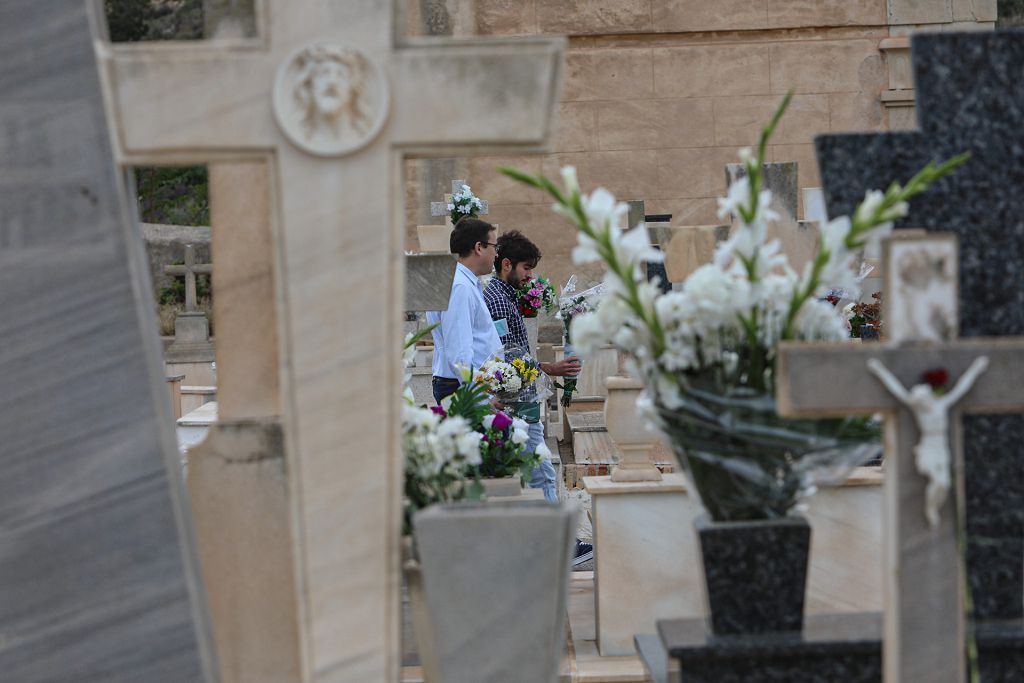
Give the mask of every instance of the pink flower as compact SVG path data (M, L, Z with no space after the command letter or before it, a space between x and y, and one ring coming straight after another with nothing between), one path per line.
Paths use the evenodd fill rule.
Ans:
M494 429L503 430L510 426L512 423L512 419L508 415L503 412L496 412L492 426Z

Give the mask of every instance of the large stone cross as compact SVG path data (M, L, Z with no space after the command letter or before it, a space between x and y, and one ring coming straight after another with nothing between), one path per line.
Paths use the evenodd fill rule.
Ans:
M184 250L184 265L168 265L164 267L164 272L169 275L176 276L185 276L185 312L195 312L197 308L197 274L204 274L208 275L212 273L212 264L196 264L195 259L195 252L193 244L186 244Z
M885 250L887 342L833 345L781 344L777 369L779 413L783 415L817 417L885 412L886 502L885 584L885 670L887 682L961 683L966 680L964 599L965 573L957 540L957 510L963 511L964 478L959 411L977 413L1024 410L1024 339L979 339L956 341L957 251L955 237L908 235L886 241ZM948 443L952 458L953 492L939 508L938 524L933 526L925 514L929 480L919 473L914 459L921 435L913 414L868 369L869 359L878 359L907 389L922 383L925 372L939 368L948 372L952 386L981 355L988 358L989 366L949 416Z
M493 40L402 39L391 1L268 0L257 4L259 39L171 45L98 45L118 160L123 165L264 160L271 169L269 188L278 316L284 442L304 681L390 681L398 678L401 463L399 433L404 258L403 254L402 161L407 156L444 156L502 150L542 151L560 84L564 40L549 38ZM218 346L241 347L247 340L220 335Z
M867 189L882 189L891 179L908 179L929 160L944 160L967 150L973 155L967 163L912 203L904 225L954 233L960 236L960 332L966 336L1024 335L1024 215L1024 118L1024 92L1017 77L1024 60L1024 34L1017 32L979 32L975 33L916 34L912 39L915 89L920 132L825 136L816 139L822 178L830 216L849 214ZM966 484L969 533L968 568L978 617L1004 619L1024 617L1024 442L1024 415L969 415L964 420Z

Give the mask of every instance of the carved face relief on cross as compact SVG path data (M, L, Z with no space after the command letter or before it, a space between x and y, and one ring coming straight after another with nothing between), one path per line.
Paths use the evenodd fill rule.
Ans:
M318 44L300 49L282 63L275 83L274 108L277 121L282 130L294 143L315 154L332 155L354 150L370 142L381 127L388 113L388 85L385 78L366 56L357 50L325 44Z

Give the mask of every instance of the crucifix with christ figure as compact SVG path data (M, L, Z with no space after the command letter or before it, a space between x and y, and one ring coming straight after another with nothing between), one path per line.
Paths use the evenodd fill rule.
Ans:
M777 396L780 415L810 417L840 416L880 412L885 414L885 625L884 670L887 682L961 683L966 680L965 566L957 533L964 513L963 456L959 414L1008 412L1024 410L1024 340L1012 338L974 338L956 341L958 255L955 235L931 236L910 233L888 239L884 247L885 294L885 342L835 345L784 344L779 347ZM943 399L940 386L947 380L954 385ZM946 497L941 490L945 482L951 481L953 495Z
M123 165L260 162L269 167L270 250L275 286L264 307L277 306L281 406L303 676L308 681L397 680L400 633L399 570L401 471L399 432L403 293L403 158L544 150L560 85L564 40L557 38L491 39L404 38L391 1L268 0L256 4L259 38L170 45L96 43L118 163ZM252 337L220 329L218 346L237 349ZM224 376L218 393L236 392ZM230 266L218 255L219 271Z

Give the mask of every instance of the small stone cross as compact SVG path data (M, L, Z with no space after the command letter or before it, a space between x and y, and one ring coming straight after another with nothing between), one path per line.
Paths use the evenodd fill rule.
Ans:
M446 216L446 224L450 224L450 211L448 208L452 195L457 194L466 183L464 179L452 180L451 186L452 190L450 195L446 194L443 201L437 202L431 202L431 216ZM489 212L489 203L485 200L481 200L482 208L476 213L479 215L487 215Z
M796 417L822 417L885 412L884 444L886 457L885 630L884 666L886 682L961 683L966 680L964 595L966 571L957 540L957 511L965 504L960 412L985 413L1021 411L1024 405L1024 340L1013 338L956 340L958 255L955 236L908 234L885 241L884 249L887 332L892 334L882 343L823 345L787 343L780 345L777 369L779 414ZM917 471L914 450L921 440L914 414L875 376L869 365L881 363L904 388L922 384L926 371L943 368L954 385L982 355L989 359L989 365L948 417L953 493L938 509L938 525L931 525L925 514L929 480ZM890 324L901 316L912 324Z
M169 275L176 276L185 276L185 312L193 312L197 311L197 287L196 274L203 274L210 275L212 271L212 263L199 264L195 263L195 252L193 244L186 244L184 250L184 265L168 265L164 267L164 272Z

